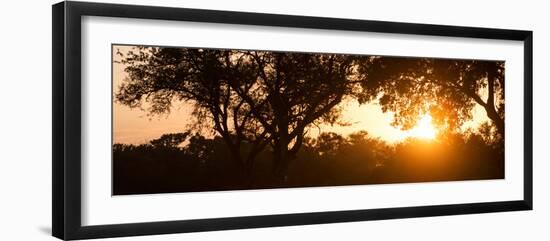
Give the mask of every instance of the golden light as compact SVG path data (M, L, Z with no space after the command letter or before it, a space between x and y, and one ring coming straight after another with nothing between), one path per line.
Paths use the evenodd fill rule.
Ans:
M418 124L407 132L407 136L410 137L425 139L435 139L437 135L437 130L432 124L432 119L431 115L427 114L424 114L417 123Z

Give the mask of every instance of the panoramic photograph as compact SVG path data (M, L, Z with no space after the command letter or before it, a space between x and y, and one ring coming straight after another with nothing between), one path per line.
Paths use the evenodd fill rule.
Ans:
M343 54L339 53L312 53L254 50L151 46L114 44L112 51L112 195L119 195L336 186L503 179L505 167L504 137L505 133L504 61L491 60Z

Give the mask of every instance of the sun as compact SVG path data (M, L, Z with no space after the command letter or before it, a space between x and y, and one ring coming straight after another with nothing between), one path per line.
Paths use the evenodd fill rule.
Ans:
M417 138L423 139L427 139L431 140L436 138L437 134L437 130L432 124L432 119L431 115L427 114L424 114L418 121L416 126L411 129L407 132L407 136Z

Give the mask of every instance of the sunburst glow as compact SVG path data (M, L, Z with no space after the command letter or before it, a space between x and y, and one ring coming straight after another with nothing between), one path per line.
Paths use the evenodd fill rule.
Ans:
M412 137L424 139L435 139L437 135L437 129L433 126L432 121L432 116L428 114L424 114L417 123L417 125L407 132L407 136Z

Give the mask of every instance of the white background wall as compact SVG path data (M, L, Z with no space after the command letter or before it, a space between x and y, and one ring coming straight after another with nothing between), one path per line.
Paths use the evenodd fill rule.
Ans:
M550 174L546 136L549 132L550 115L548 111L550 81L546 74L550 41L550 19L545 1L516 1L512 4L501 1L469 1L406 0L362 1L343 0L313 1L284 0L270 1L222 0L154 1L150 0L130 1L110 1L111 2L164 5L197 8L304 15L456 25L534 30L534 200L535 210L528 212L515 212L377 221L213 232L125 238L116 240L333 240L364 240L369 239L404 240L549 240L550 200ZM55 240L50 236L51 226L51 7L54 1L35 0L24 1L6 1L0 9L0 154L0 240Z

